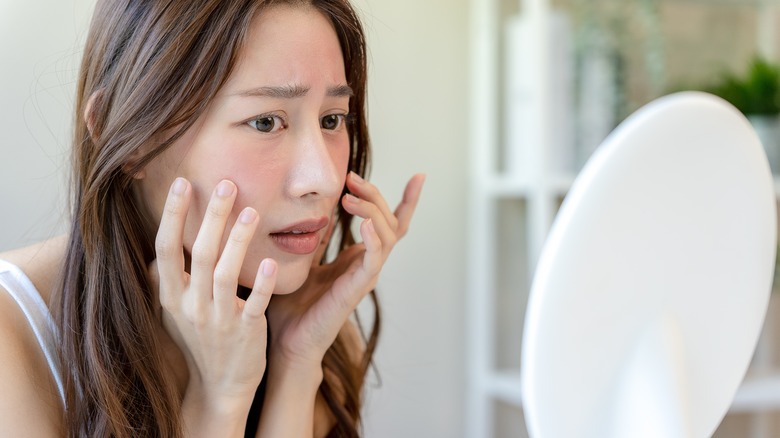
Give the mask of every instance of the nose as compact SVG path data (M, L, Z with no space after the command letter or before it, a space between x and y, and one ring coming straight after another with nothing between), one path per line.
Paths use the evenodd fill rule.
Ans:
M291 138L295 144L290 146L295 150L292 156L292 165L290 170L288 188L290 196L297 198L306 197L327 197L338 196L342 189L341 185L345 175L340 175L335 160L336 146L328 143L318 124L300 131Z

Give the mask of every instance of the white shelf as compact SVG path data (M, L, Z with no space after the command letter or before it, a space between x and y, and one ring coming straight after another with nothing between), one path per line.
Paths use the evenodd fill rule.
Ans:
M529 181L503 176L484 177L483 184L483 193L491 195L495 197L526 198L531 196L535 189L534 185Z
M495 197L506 198L528 198L538 195L554 197L563 197L567 194L575 179L575 175L551 175L544 180L536 181L510 177L510 176L501 175L485 178L483 182L483 192Z
M730 413L742 413L766 410L780 410L780 370L758 376L752 376L748 375L740 386L729 410ZM522 387L520 371L500 371L493 374L486 382L486 390L494 398L518 408L522 408Z
M493 197L504 198L527 198L531 197L535 194L542 193L551 196L563 197L567 194L575 180L576 175L553 175L544 181L531 181L502 175L489 177L484 178L482 182L483 185L482 192ZM780 201L780 175L774 175L774 187L776 196Z

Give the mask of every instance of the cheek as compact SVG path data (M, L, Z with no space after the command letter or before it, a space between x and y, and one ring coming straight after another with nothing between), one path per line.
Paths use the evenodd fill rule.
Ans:
M348 168L350 152L349 140L345 140L343 145L339 145L339 146L335 148L331 155L331 157L339 175L340 175L345 179L340 182L345 183L346 175L349 169Z
M185 245L190 251L199 230L216 185L223 179L227 179L235 183L238 191L227 225L222 237L223 248L232 227L241 211L248 206L258 211L260 218L259 233L262 227L265 216L280 190L284 175L284 169L274 157L244 154L227 159L223 156L202 157L202 163L211 163L210 167L199 166L199 170L189 169L187 177L192 183L193 193L185 233Z
M234 208L234 212L237 216L244 207L251 207L258 211L262 222L266 212L281 192L285 176L285 170L278 160L268 157L264 159L250 158L240 163L235 163L232 169L225 169L225 178L231 179L238 186L238 193Z

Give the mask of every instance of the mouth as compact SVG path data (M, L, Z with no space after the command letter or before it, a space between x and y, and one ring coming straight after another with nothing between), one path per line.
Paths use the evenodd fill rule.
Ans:
M270 233L269 234L274 243L282 250L289 253L299 255L311 254L319 247L321 238L320 232L328 226L329 218L323 217L301 221Z

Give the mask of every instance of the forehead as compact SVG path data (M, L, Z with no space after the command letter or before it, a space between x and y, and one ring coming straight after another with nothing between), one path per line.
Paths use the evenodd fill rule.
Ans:
M346 83L343 58L338 38L334 28L329 19L318 10L310 6L279 5L262 9L252 22L247 38L239 54L239 62L225 88L229 91L250 87L288 84L293 83L315 88L321 85L325 87Z

